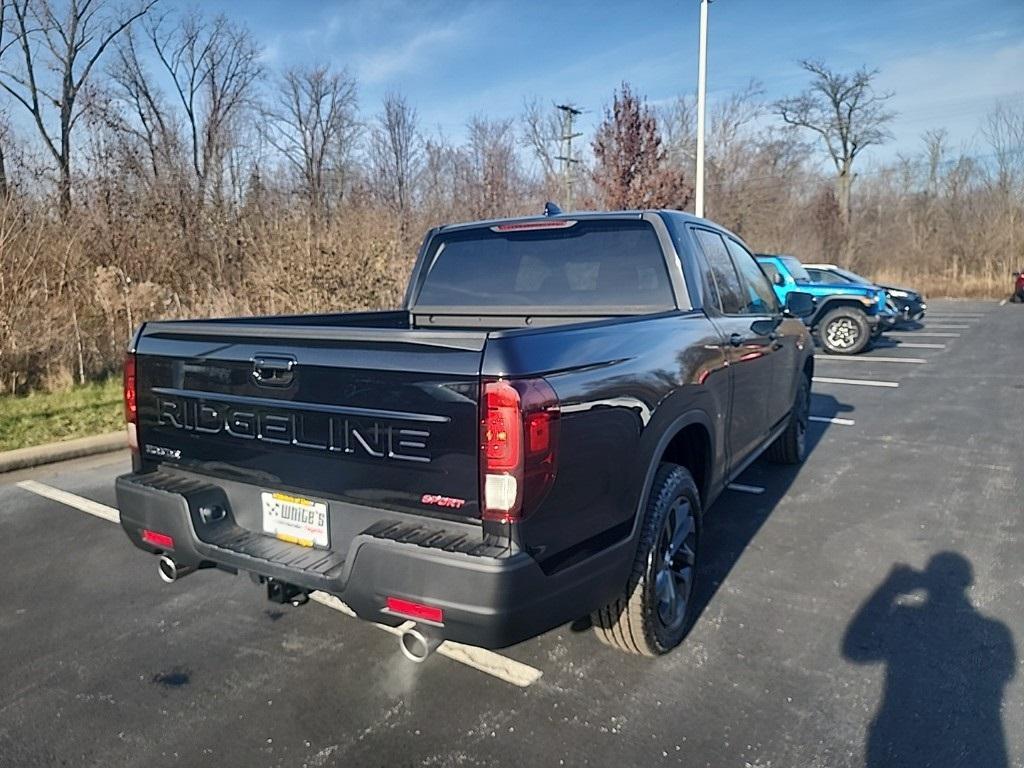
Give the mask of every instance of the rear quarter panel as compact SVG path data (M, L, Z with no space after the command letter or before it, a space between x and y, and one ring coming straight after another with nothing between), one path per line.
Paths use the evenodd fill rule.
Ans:
M724 466L721 424L728 412L729 383L718 334L703 312L695 311L612 321L587 327L498 334L487 343L482 372L485 376L543 376L554 389L562 406L556 481L542 505L519 526L520 542L548 571L570 565L631 534L650 465L667 429L687 412L708 426L713 442L712 469Z

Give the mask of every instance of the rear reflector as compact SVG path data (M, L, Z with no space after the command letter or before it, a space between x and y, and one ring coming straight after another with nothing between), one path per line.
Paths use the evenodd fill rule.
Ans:
M388 612L413 619L430 622L437 624L443 624L443 610L440 608L405 600L397 597L387 596L386 601L386 608Z
M142 537L143 541L155 547L174 550L174 539L169 535L147 529L142 529Z

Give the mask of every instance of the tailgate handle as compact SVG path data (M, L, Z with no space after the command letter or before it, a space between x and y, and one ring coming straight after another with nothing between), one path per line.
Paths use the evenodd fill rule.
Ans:
M295 358L263 356L253 357L253 366L252 375L257 384L269 386L286 386L292 382L294 377L293 369L296 364Z

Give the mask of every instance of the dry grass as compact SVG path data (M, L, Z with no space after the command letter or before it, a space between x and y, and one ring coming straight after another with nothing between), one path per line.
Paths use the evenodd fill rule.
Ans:
M880 284L906 286L920 292L926 297L939 298L1003 299L1010 295L1013 283L1009 273L1004 279L974 275L968 275L958 278L948 275L925 273L910 273L894 270L880 270L872 273L872 278Z

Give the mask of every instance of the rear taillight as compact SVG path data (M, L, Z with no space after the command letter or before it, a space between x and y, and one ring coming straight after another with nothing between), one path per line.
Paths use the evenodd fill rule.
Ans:
M139 451L138 443L137 426L138 422L136 357L132 352L125 356L123 379L123 387L124 405L126 425L129 446L134 453Z
M505 523L519 520L536 509L552 485L555 475L559 409L557 395L544 379L484 381L481 394L481 509L483 519Z

